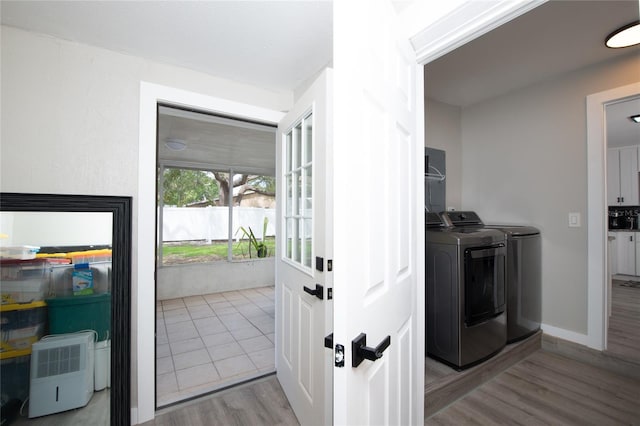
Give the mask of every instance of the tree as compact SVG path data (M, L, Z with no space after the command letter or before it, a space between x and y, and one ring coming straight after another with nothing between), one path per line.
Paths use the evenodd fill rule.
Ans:
M210 172L198 170L193 170L173 168L165 168L163 178L164 200L164 205L173 205L181 207L195 203L203 203L207 205L213 205L218 197L220 192L217 181Z
M240 204L245 193L249 190L260 194L275 197L275 177L253 175L239 174L233 175L233 185L235 202L236 206ZM219 205L228 205L228 197L230 184L228 173L212 172L220 187L220 200Z
M245 193L250 191L275 198L275 177L241 174L235 174L231 183L229 181L229 173L216 171L211 172L207 171L172 168L165 168L164 173L164 204L181 207L196 204L203 206L209 205L228 206L229 202L230 186L234 191L235 204L239 205Z

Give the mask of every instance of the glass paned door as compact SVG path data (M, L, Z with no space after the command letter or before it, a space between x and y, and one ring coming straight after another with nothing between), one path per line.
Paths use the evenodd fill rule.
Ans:
M284 257L306 268L311 268L312 259L313 225L313 203L312 199L313 189L313 113L308 113L299 121L295 123L285 135L286 151L284 177L286 198L285 202L284 217L286 228Z

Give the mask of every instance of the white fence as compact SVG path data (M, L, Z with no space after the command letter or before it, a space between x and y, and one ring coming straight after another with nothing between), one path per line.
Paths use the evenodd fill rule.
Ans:
M210 207L196 208L174 207L163 207L163 241L167 242L174 241L199 240L228 240L229 224L229 207ZM237 238L242 236L241 232L236 235L237 230L242 226L246 229L251 228L258 239L262 238L264 218L268 218L267 236L274 236L276 220L275 209L244 207L233 207L232 237Z

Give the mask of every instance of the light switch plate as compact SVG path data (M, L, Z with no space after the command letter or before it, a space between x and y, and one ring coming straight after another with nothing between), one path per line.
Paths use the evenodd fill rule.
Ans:
M570 212L568 215L568 223L569 227L581 227L581 214L578 212Z

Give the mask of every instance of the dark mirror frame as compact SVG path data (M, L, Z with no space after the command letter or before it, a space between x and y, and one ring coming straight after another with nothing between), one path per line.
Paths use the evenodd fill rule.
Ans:
M110 401L110 423L115 426L130 425L131 339L131 287L132 223L132 197L82 195L14 193L0 193L0 211L79 212L105 212L112 213L112 248L113 252L112 265L112 278L111 329L111 378Z

